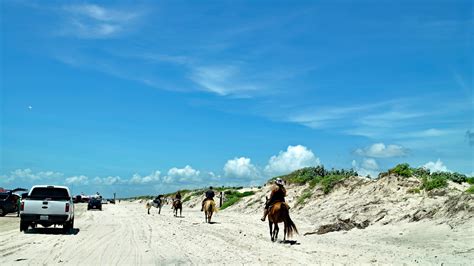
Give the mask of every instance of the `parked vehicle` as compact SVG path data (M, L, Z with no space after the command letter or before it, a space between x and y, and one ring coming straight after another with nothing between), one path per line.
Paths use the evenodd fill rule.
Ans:
M62 225L65 233L69 232L74 227L74 204L68 187L63 186L43 185L33 186L25 199L21 201L20 212L20 231L26 231L31 225L34 229L38 224L44 227L48 227L52 225Z
M87 210L95 209L102 210L102 199L100 198L91 198L89 201L88 205Z
M3 192L1 193L0 194L0 216L4 216L9 213L13 213L18 211L18 205L17 203L18 199L18 195L16 195L10 192Z
M25 189L19 188L12 190L6 190L2 188L1 192L0 193L0 216L4 216L9 213L14 213L19 211L19 202L20 196L14 192L18 193L20 191L28 191Z

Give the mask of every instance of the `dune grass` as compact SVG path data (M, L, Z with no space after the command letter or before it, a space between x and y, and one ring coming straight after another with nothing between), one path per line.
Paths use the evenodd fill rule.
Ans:
M241 193L235 190L226 190L224 192L226 199L220 209L223 210L233 205L238 202L241 198L253 195L256 193L253 191L248 191Z

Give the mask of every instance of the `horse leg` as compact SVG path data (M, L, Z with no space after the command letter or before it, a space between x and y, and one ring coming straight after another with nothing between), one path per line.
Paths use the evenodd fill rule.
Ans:
M284 237L283 242L286 242L287 228L285 221L284 223Z
M279 229L278 223L275 223L275 229L274 233L275 231L275 236L274 241L277 241L278 237Z
M148 216L150 213L150 208L148 208Z
M180 208L180 217L182 217L182 208Z
M272 223L269 219L269 227L271 239L272 243L273 241L273 229L272 231L273 227L272 229L273 225Z

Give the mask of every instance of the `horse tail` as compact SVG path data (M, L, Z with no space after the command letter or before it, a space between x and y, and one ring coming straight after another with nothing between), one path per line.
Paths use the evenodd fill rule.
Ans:
M286 233L287 232L286 236L288 237L292 237L294 233L299 234L296 226L290 217L289 213L289 209L286 203L281 204L281 208L285 210L283 213L283 220Z
M213 210L213 212L217 212L218 210L217 206L216 205L215 201L212 201L211 203Z
M217 209L216 204L214 200L208 200L206 203L205 208L209 211L207 212L211 212L213 213L218 211L218 207Z

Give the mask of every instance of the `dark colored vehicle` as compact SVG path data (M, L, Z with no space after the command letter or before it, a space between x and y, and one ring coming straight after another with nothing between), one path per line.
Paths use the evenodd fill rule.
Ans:
M87 210L94 209L102 210L102 202L101 198L91 198L89 201L88 205Z
M9 213L14 213L19 211L18 200L19 196L11 193L12 192L3 192L1 193L0 194L0 216L4 216Z

